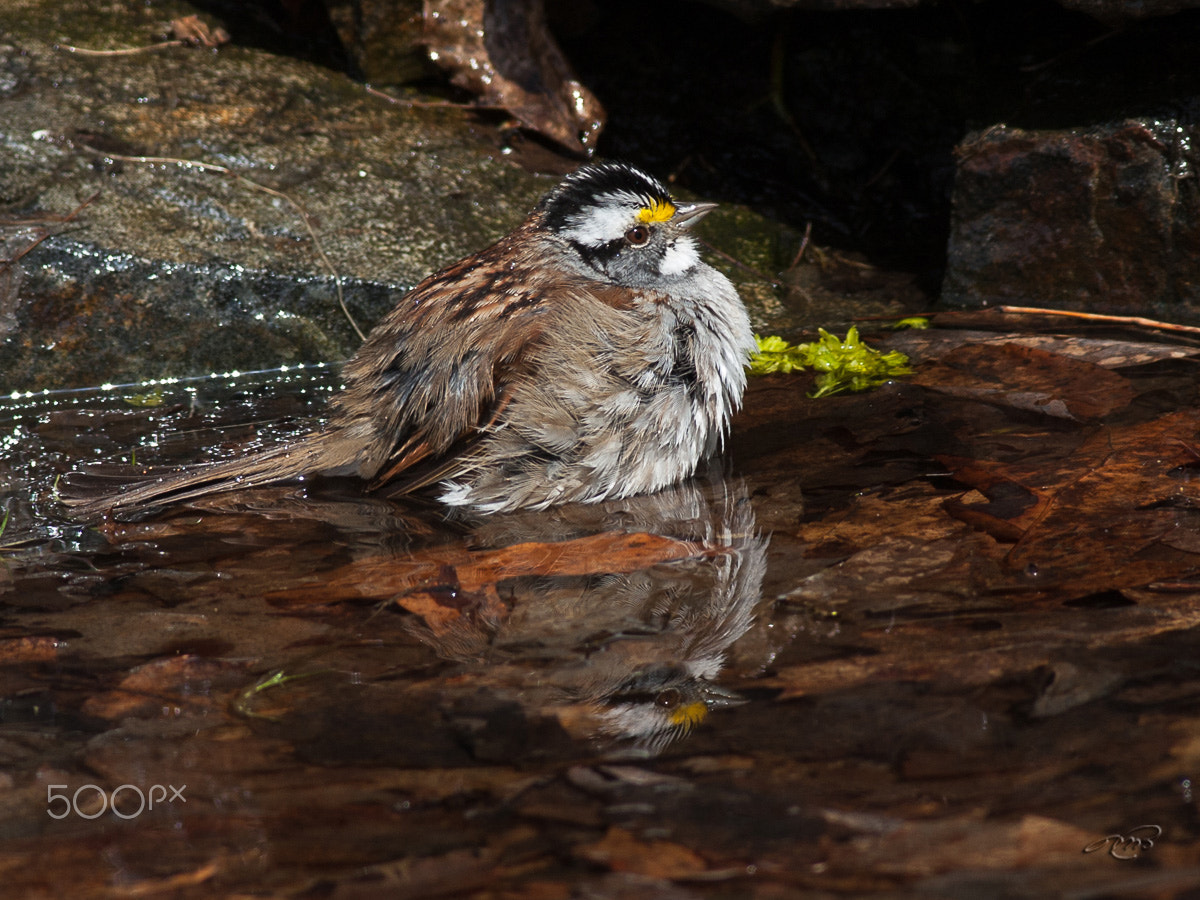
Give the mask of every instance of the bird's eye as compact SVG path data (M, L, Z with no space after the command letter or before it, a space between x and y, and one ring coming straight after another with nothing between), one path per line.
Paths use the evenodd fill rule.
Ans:
M629 229L625 234L625 238L632 246L641 246L647 243L651 233L649 228L645 225L639 224Z
M681 694L677 689L670 688L659 693L656 697L656 704L667 709L673 709L679 705L683 699Z

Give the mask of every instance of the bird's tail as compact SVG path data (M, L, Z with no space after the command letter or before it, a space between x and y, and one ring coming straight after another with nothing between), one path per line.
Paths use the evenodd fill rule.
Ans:
M210 494L263 486L347 467L353 460L339 458L348 447L337 432L315 432L300 440L233 459L184 467L135 470L129 467L98 466L69 474L59 485L59 499L79 517L93 518L114 510L131 510L190 500Z

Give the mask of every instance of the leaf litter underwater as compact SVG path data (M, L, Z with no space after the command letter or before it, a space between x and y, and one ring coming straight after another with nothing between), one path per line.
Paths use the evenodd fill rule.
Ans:
M1200 882L1200 835L1191 783L1200 768L1200 434L1195 349L1136 337L930 330L870 339L911 356L914 374L867 393L810 399L807 375L754 378L722 459L691 482L652 496L532 514L448 517L433 502L386 502L332 480L233 493L91 527L71 521L53 499L56 477L94 459L171 463L231 455L248 441L271 443L304 432L338 382L331 367L76 393L15 396L1 409L5 527L0 542L0 867L12 895L207 895L773 897L805 890L840 896L1089 895L1123 890L1166 896ZM1155 827L1127 853L1082 852L1097 840Z

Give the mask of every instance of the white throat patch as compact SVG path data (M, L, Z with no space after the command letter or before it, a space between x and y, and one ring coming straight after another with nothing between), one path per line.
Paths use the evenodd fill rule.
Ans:
M700 258L696 248L695 241L690 235L682 234L676 237L668 246L662 260L660 272L663 276L671 276L680 275L688 271L700 262Z

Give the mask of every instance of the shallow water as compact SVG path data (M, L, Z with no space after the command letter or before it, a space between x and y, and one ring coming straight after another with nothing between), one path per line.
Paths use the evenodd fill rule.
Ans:
M280 441L305 429L337 382L331 368L9 399L0 418L7 525L0 539L0 869L18 894L126 895L473 896L790 896L805 889L837 896L1090 895L1124 889L1163 894L1200 880L1200 845L1191 783L1200 762L1200 646L1196 380L1191 360L1136 358L1094 373L1058 344L1025 367L997 349L996 368L1013 370L1004 391L953 374L953 350L927 341L916 378L865 395L807 400L808 379L776 376L753 382L723 459L699 479L653 496L527 515L448 518L434 503L366 498L350 483L316 482L227 495L130 521L72 523L53 500L56 476L93 459L170 463L236 453L244 441ZM1060 389L1042 405L1088 414L1051 416L1030 400L1046 367ZM1112 833L1127 839L1082 851Z

